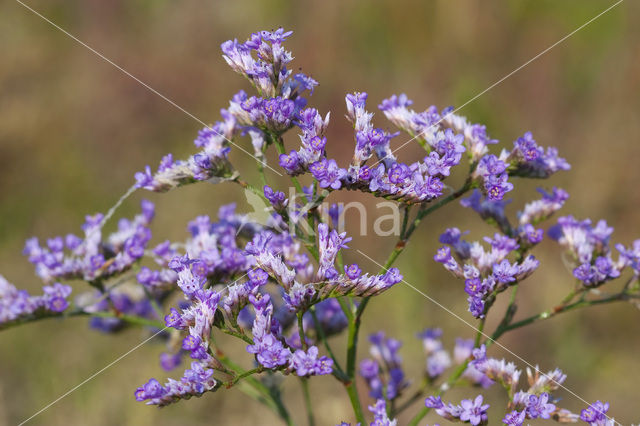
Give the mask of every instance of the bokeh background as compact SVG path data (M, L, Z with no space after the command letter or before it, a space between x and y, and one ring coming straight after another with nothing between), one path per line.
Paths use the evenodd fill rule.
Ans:
M65 0L30 0L28 4L205 122L213 122L229 97L247 84L225 66L218 45L227 38L244 38L252 31L282 26L295 32L287 46L295 55L294 64L321 82L310 102L321 111L333 111L328 137L330 154L347 162L352 152L352 132L344 117L344 94L356 90L369 92L371 109L391 93L407 92L417 107L460 105L612 4L608 1L410 1L388 0L355 1L271 1ZM195 150L191 142L202 126L14 1L0 4L0 264L2 275L20 287L37 292L40 286L27 260L20 255L25 238L35 235L45 238L78 230L85 214L107 210L132 183L134 172L157 162L167 151L183 158ZM581 217L606 218L616 229L613 240L627 244L640 235L640 119L640 50L640 2L626 1L460 111L488 128L505 145L529 129L542 145L556 145L574 168L545 182L515 182L519 188L511 212L536 195L535 184L558 185L572 194L563 212ZM627 303L573 312L506 335L503 344L542 369L562 368L568 375L566 386L589 401L600 399L611 401L611 414L623 424L640 421L638 391L639 311ZM44 321L0 332L0 425L19 423L142 340L147 335L133 328L114 337L89 330L85 318L62 321ZM157 361L163 345L151 341L32 420L31 424L66 425L276 424L276 417L236 390L212 394L160 410L135 402L132 391L149 377L166 378ZM470 328L403 284L374 300L364 317L363 336L380 329L404 341L403 354L409 375L418 382L425 366L420 343L413 334L427 326L442 326L448 346L456 336L472 337ZM398 263L407 280L468 320L463 288L432 261L439 233L450 225L474 229L472 236L493 232L469 211L452 206L425 220ZM135 193L121 208L117 215L133 215L142 195L156 202L155 241L184 238L186 222L197 215L215 213L219 205L235 200L244 209L244 196L232 185L198 184L163 195ZM521 286L519 318L551 307L569 290L572 280L556 245L546 241L535 253L543 262L539 271ZM321 425L352 419L348 399L338 383L327 377L310 381ZM394 242L392 237L357 236L351 244L381 262ZM296 423L305 424L297 382L285 389ZM504 399L498 388L487 392L494 424L502 418ZM256 177L252 160L235 149L231 159L248 178ZM578 412L585 404L562 390L562 405ZM353 250L347 257L373 272L378 269ZM421 154L417 147L406 147L400 157L408 160ZM376 199L362 198L374 219ZM474 391L461 388L451 398L469 396ZM518 361L495 346L492 354ZM332 343L343 353L341 336ZM377 113L376 124L389 127ZM361 356L368 350L363 337Z

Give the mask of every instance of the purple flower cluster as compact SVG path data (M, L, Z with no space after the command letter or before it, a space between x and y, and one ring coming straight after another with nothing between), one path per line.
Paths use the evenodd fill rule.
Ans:
M368 407L368 409L374 416L374 420L370 424L370 426L397 426L397 419L390 419L387 413L386 403L384 399L378 399L374 405Z
M158 271L143 266L137 276L138 281L149 289L163 289L174 288L178 278L178 272L169 265L174 258L186 256L190 259L198 259L197 268L203 278L216 277L220 279L228 277L236 273L248 271L253 264L245 255L239 244L241 244L239 232L241 231L251 236L262 229L260 224L248 223L245 217L235 214L235 204L221 206L218 213L218 221L213 222L209 216L199 216L187 224L190 236L184 243L172 244L168 241L159 244L151 251L155 260L162 268Z
M369 394L372 398L379 399L392 400L400 396L402 391L410 384L406 379L402 366L402 360L398 353L401 346L401 342L395 339L386 337L382 331L369 336L369 340L371 344L370 351L371 359L364 359L360 364L360 374L366 381L369 388Z
M243 44L233 39L221 44L224 60L255 87L255 96L241 90L233 96L218 122L201 130L194 142L199 151L182 162L167 154L153 173L149 166L135 175L135 187L160 192L198 181L229 181L247 187L227 158L236 138L249 136L261 172L266 165L269 145L276 145L279 165L292 177L308 172L314 179L303 187L305 206L265 184L260 195L271 205L264 225L250 215L238 215L233 204L220 207L217 221L202 215L189 222L185 241L164 241L149 250L154 205L143 200L141 213L131 220L121 219L117 230L103 241L101 229L110 215L87 216L83 235L51 238L42 247L36 238L28 240L24 251L46 285L39 297L18 290L0 275L0 327L46 316L56 316L69 308L70 287L57 281L82 279L98 290L78 296L74 313L89 314L93 328L112 333L132 322L159 329L161 315L169 331L162 333L167 346L159 361L164 370L174 370L187 354L193 360L180 379L161 383L153 378L134 391L136 400L162 406L245 381L285 418L275 380L256 381L254 374L309 376L333 374L348 387L354 383L355 348L359 321L368 297L380 294L404 279L396 267L375 275L365 273L357 263L342 265L342 251L352 239L337 230L342 207L334 203L327 211L318 204L334 190L355 190L403 203L406 213L403 233L392 260L424 215L471 190L472 194L460 202L500 231L482 241L467 242L458 228L447 229L440 237L441 246L434 258L463 282L472 316L483 319L499 293L521 282L536 270L540 263L528 251L543 240L544 230L536 227L562 207L569 195L557 187L525 205L512 224L505 213L513 177L544 178L571 167L552 147L543 150L528 131L498 155L490 154L488 146L497 143L481 124L471 124L450 107L440 111L434 105L419 113L409 107L414 103L403 94L384 99L377 108L401 131L393 133L376 126L366 106L368 95L360 91L345 95L347 118L354 128L354 154L347 167L326 155L329 116L306 104L318 84L312 77L290 70L293 55L282 46L292 32L281 29L253 33ZM528 388L518 389L522 372L513 362L487 357L485 346L474 340L457 338L452 351L445 349L440 328L429 328L418 334L426 355L424 382L432 387L455 364L465 369L456 376L477 387L487 388L499 382L510 398L504 424L521 426L528 419L554 419L564 422L577 421L578 415L558 407L553 394L567 378L558 368L545 374L527 369ZM619 258L614 262L609 245L612 230L603 220L594 225L565 215L547 233L571 253L575 277L591 288L618 277L627 266L640 276L640 239L628 247L618 244ZM379 332L370 336L370 357L362 360L358 369L376 403L369 407L375 426L396 426L392 417L421 395L422 389L401 406L395 403L409 384L399 353L402 343ZM448 420L465 422L475 426L488 424L488 406L481 395L446 405L439 396L427 397L424 404ZM256 368L244 372L224 358L215 331L243 340ZM420 161L404 163L395 157L390 143L403 130L422 146L426 154ZM347 370L341 370L326 339L344 330L350 325ZM464 159L469 168L464 185L430 208L425 205L445 194L445 181ZM592 425L609 425L608 404L598 401L581 412L580 419ZM511 303L495 335L529 322L511 323L516 307ZM296 127L301 145L285 153L283 134ZM140 266L134 283L127 272L146 256L158 266ZM409 206L422 205L409 226ZM324 343L331 358L320 354L319 345ZM454 382L449 379L439 387L442 393ZM359 421L363 422L362 410L353 405ZM628 284L620 296L637 289Z
M199 362L195 361L191 363L191 368L186 370L182 378L178 381L170 378L164 386L155 379L151 379L141 387L137 388L134 394L137 401L147 401L147 404L152 405L165 406L183 399L201 395L206 392L217 389L218 383L213 376L214 370L207 367Z
M605 402L597 401L587 408L581 411L580 420L590 424L592 426L612 426L616 424L614 420L610 418L606 415L609 409L609 403Z
M30 296L26 290L17 290L15 286L8 282L4 277L0 275L0 325L34 315L39 315L54 314L62 312L68 308L69 304L67 300L72 290L70 286L57 283L43 287L43 295L37 296Z
M536 200L526 204L524 208L518 215L519 225L524 226L530 224L535 225L549 218L552 214L561 209L564 204L569 197L569 194L564 190L554 187L550 193L541 188L537 189L542 195L541 200Z
M223 57L233 70L249 79L261 96L274 97L279 94L285 97L293 99L297 98L302 92L307 90L311 92L318 83L311 78L303 74L297 74L293 76L291 71L286 68L293 58L292 54L283 48L283 42L293 33L280 28L275 31L260 31L252 34L244 43L240 43L236 40L230 40L222 43L221 48L223 52Z
M558 156L558 152L556 148L548 147L546 151L537 144L530 132L526 132L523 136L518 138L514 143L514 148L509 152L505 150L501 154L500 158L510 164L510 174L512 175L539 178L546 178L559 171L566 171L571 168L568 162L564 159Z
M171 154L165 155L155 173L148 167L142 172L135 173L136 187L158 192L162 192L186 184L209 179L213 177L228 178L233 177L233 170L227 158L230 149L228 143L241 134L250 134L258 158L262 156L266 133L279 134L289 129L299 117L307 101L299 95L306 91L312 92L318 82L303 74L294 75L286 67L292 59L291 53L285 50L282 44L291 33L280 29L272 32L264 31L254 33L244 44L233 39L222 43L223 57L233 70L249 78L261 97L249 96L243 91L238 92L231 100L228 109L221 110L222 120L201 130L193 143L202 150L183 161L174 161Z
M565 216L558 219L558 224L549 229L549 236L570 252L574 264L573 275L587 287L595 287L620 276L622 270L627 266L634 266L634 261L637 256L632 250L627 250L621 245L616 246L621 253L620 259L616 262L612 259L609 244L610 237L613 232L613 228L609 227L604 220L599 221L596 226L592 226L592 222L588 219L581 221L576 219L572 216ZM634 270L638 270L636 264Z
M507 172L507 164L494 155L490 154L481 158L475 171L473 176L482 181L483 189L486 194L488 199L492 201L498 201L502 200L505 194L513 189L513 184L507 181L509 176Z
M318 227L318 239L319 264L317 272L313 275L313 266L308 263L308 259L297 254L291 255L291 248L280 248L272 243L275 234L270 231L264 231L256 234L251 242L247 244L246 251L251 257L255 264L271 275L284 289L287 293L285 300L293 311L303 310L315 302L340 295L370 296L378 294L398 283L402 280L402 276L396 268L392 268L382 275L361 274L360 268L355 264L345 268L345 273L341 274L334 266L335 260L340 250L345 248L350 239L345 233L339 233L335 230L329 231L328 225L320 223ZM303 280L309 281L303 285Z
M235 118L226 110L222 110L224 121L200 130L194 144L202 150L192 155L186 160L174 160L172 154L168 154L163 157L156 171L152 172L150 167L146 166L144 171L135 173L136 187L156 192L164 192L182 185L207 180L213 177L230 177L232 173L232 168L227 158L229 152L228 141L232 139L242 130L237 126Z
M301 143L301 148L297 151L293 150L288 154L281 154L279 157L279 165L284 168L286 172L292 175L299 174L307 170L315 172L314 176L320 173L321 165L326 163L325 148L327 141L324 135L329 123L329 113L323 118L315 108L307 108L300 111L295 122L302 132L300 135Z
M451 358L449 354L445 349L440 338L442 335L442 330L438 328L433 328L427 329L417 335L422 340L424 349L426 354L426 373L429 380L433 380L440 376L445 370L449 368L452 364Z
M330 231L327 224L319 224L317 233L318 237L319 265L317 275L320 279L326 278L331 279L337 277L338 272L334 267L335 260L340 250L344 248L348 248L346 244L352 239L346 236L346 232L338 233L335 229ZM355 271L352 271L352 276L354 276ZM358 279L356 275L354 279Z
M521 281L527 277L538 267L539 263L531 254L520 260L512 262L507 258L510 254L517 251L520 247L518 240L496 233L493 239L485 236L485 241L490 244L491 250L487 251L478 241L471 243L461 239L462 234L458 228L452 228L447 230L440 236L440 242L447 245L440 248L434 257L437 262L441 263L456 276L465 280L465 291L468 295L469 310L475 318L484 318L486 301L493 295L505 290L509 286ZM462 268L454 256L465 263Z
M334 297L323 301L315 305L315 312L319 327L325 336L331 336L339 333L348 326L348 320L338 301ZM312 329L316 329L316 324L311 314L308 313L303 316L305 330Z
M266 199L271 203L274 208L278 210L282 209L287 206L288 201L283 191L275 191L266 184L263 188L263 192Z
M456 338L453 353L454 362L459 365L467 361L471 358L474 347L474 343L473 339ZM462 376L472 384L477 385L483 388L490 388L495 382L483 373L474 367L473 363L469 363Z
M481 218L492 225L496 225L503 232L510 232L511 226L505 212L505 207L513 200L507 199L497 201L490 199L486 196L478 189L474 189L472 193L468 197L461 199L460 203L463 207L470 208L480 215Z
M108 297L101 296L99 292L96 296L97 302L85 307L83 310L88 313L105 312L115 311L121 314L132 315L142 318L147 318L152 319L156 318L155 313L149 300L145 296L144 292L138 287L121 290L119 288L109 291ZM126 322L118 318L112 317L103 317L95 316L90 319L89 325L94 329L105 332L115 332L120 330L126 326Z
M379 108L390 121L400 129L422 142L423 145L433 145L437 132L449 129L463 136L472 160L476 161L487 152L487 145L494 144L499 141L490 138L486 133L486 127L479 124L469 124L464 117L456 115L452 112L453 108L449 107L439 112L435 106L431 106L423 112L418 113L408 107L414 103L404 94L392 96L382 101Z
M154 204L144 199L141 204L142 212L132 220L121 219L118 224L118 230L112 234L103 243L101 230L103 217L101 214L86 217L86 221L82 228L85 235L84 239L72 234L62 237L49 238L45 247L40 246L37 238L31 238L25 243L24 253L35 267L36 273L43 281L48 283L58 279L82 279L88 281L105 278L127 270L144 255L147 244L152 236L149 227L154 215Z
M504 388L508 390L510 395L513 395L517 386L522 372L514 363L505 361L504 359L498 360L494 358L487 358L484 344L480 348L474 349L472 353L474 358L470 363L474 368L483 374L492 381L500 383Z
M521 372L513 363L487 357L486 349L483 344L481 347L473 350L473 359L470 364L487 377L503 386L511 397L511 402L509 406L512 411L506 414L502 422L508 425L515 426L522 426L526 419L548 419L552 417L561 422L573 422L577 421L577 416L568 410L557 407L556 401L549 393L560 388L567 377L558 369L542 374L536 366L534 374L529 368L527 372L529 389L516 391Z
M307 311L303 316L303 327L307 344L315 344L320 340L320 336L323 335L327 338L337 334L344 330L348 325L348 320L338 301L334 298L329 298L317 303L313 307L315 314L315 319L311 312ZM289 346L293 348L301 348L300 333L297 324L293 324L286 340ZM283 294L285 306L287 306L286 300ZM287 312L291 312L291 308L287 307Z
M365 110L366 93L354 93L346 96L348 116L355 128L355 140L356 144L353 159L348 169L341 168L334 159L326 158L324 150L326 139L322 136L328 123L328 116L324 121L314 109L308 109L301 112L298 124L303 131L301 149L280 155L280 165L290 174L295 175L308 170L319 183L320 187L336 190L342 188L359 190L372 193L377 196L385 197L407 202L424 202L442 196L443 188L442 180L450 174L451 168L459 163L465 150L464 136L455 134L450 128L433 134L432 146L429 155L421 162L406 164L398 162L391 152L389 142L397 134L390 134L378 128L374 128L371 121L373 115ZM365 165L375 153L378 162L370 166Z
M467 361L471 356L474 345L473 340L469 339L456 338L453 354L453 360L440 339L442 335L442 330L438 328L429 328L418 334L418 337L422 340L423 346L426 356L426 375L430 382L434 381L450 367L454 364L460 365ZM472 384L481 386L485 388L491 386L494 382L485 375L476 369L473 365L469 364L465 370L462 377L466 379Z
M550 398L549 394L545 392L538 395L520 391L513 397L513 404L520 410L514 410L505 416L503 420L504 423L511 426L522 426L525 419L549 419L555 413L557 409L555 404L549 402Z
M434 396L428 397L425 401L426 407L435 409L436 413L448 420L455 421L469 422L472 426L484 425L488 423L488 418L487 411L490 404L483 404L483 395L478 395L474 400L468 399L464 399L457 405L453 405L452 403L444 404L439 396L435 397Z
M249 353L255 354L257 362L264 367L271 369L287 369L299 376L322 375L331 374L333 370L333 361L325 356L319 356L318 348L314 346L309 347L306 351L300 349L292 353L283 340L280 323L273 317L273 306L269 295L250 295L249 300L255 311L256 316L253 325L252 332L254 343L246 347Z
M242 90L232 97L229 108L229 113L234 117L238 124L247 128L257 128L264 132L269 132L277 134L282 133L291 128L302 107L306 104L305 98L299 98L295 101L285 97L280 96L269 98L264 98L253 96L250 97Z

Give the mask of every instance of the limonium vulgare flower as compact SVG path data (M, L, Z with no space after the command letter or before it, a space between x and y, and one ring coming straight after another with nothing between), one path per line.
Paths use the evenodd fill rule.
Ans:
M309 75L293 72L293 54L284 47L292 32L281 29L253 33L246 41L230 40L221 44L224 61L251 84L255 92L238 91L221 112L220 120L200 131L194 141L198 151L182 161L167 153L155 170L148 166L134 175L136 188L161 193L201 181L233 183L264 201L268 209L265 221L237 212L234 203L221 206L215 217L194 213L184 238L174 241L152 237L153 204L143 200L140 213L132 219L120 219L116 231L103 239L103 227L111 215L88 215L81 234L51 237L43 244L36 238L27 239L24 252L44 285L41 294L31 295L0 277L0 329L51 317L87 316L93 329L115 334L138 325L164 343L157 360L165 371L179 370L166 380L141 378L142 386L131 390L135 399L158 407L236 386L275 412L286 424L300 423L290 413L280 379L293 376L301 383L309 420L313 423L313 403L307 381L333 378L346 389L344 401L352 406L354 415L334 421L349 424L396 425L401 414L416 426L432 409L441 419L478 425L489 424L489 404L482 391L495 386L504 388L505 403L491 409L492 421L521 426L534 419L602 425L614 424L607 402L596 401L576 414L562 407L561 394L567 377L558 367L544 373L537 367L527 366L526 372L513 362L488 356L487 348L507 332L576 309L606 303L633 301L640 297L640 239L628 246L611 243L613 229L604 222L564 215L551 227L547 224L570 196L560 188L542 189L512 217L506 213L510 194L518 188L518 179L542 179L571 168L554 147L543 148L528 131L498 152L487 128L455 113L453 108L416 108L405 93L379 100L378 110L396 129L375 120L367 92L346 93L343 111L353 128L351 158L330 158L326 147L339 142L326 137L331 115L308 104L319 83ZM425 328L416 335L424 347L424 361L417 378L399 356L403 343L382 331L369 335L369 356L358 357L359 327L370 298L383 297L404 279L393 263L426 216L456 200L476 212L492 229L480 240L469 242L460 228L441 229L440 250L422 255L443 265L461 283L455 291L467 300L469 310L481 331L488 316L496 314L496 300L508 289L512 295L492 334L456 337L454 346L446 344L440 327ZM381 271L369 271L361 264L343 262L352 236L338 229L342 206L332 203L325 215L322 202L337 191L356 191L393 201L406 215L398 241ZM541 266L533 251L549 238L564 248L576 286L562 302L548 311L516 320L517 288ZM262 182L259 186L245 181L229 159L229 151L244 144L254 152ZM399 161L392 147L402 134L424 148L424 154L410 162ZM291 198L287 189L267 180L266 167L288 175L302 201ZM444 393L464 382L481 390L451 403ZM243 343L244 355L231 357L218 337L225 334ZM593 290L619 278L627 281L621 291L607 294ZM337 353L331 345L346 330L346 355ZM285 149L283 134L296 132L296 149ZM453 174L465 174L463 186L452 191ZM278 162L269 166L266 153L275 148ZM78 280L91 285L84 291Z

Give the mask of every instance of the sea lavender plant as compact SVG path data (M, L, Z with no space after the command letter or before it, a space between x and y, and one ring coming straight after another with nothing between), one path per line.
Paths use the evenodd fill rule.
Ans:
M135 174L135 188L160 193L200 181L230 181L264 201L270 210L264 223L236 212L233 203L220 207L216 219L202 215L187 224L187 236L181 241L163 241L150 248L153 204L143 200L141 213L131 220L121 219L116 232L103 239L103 227L109 216L87 216L82 237L71 234L47 239L44 245L34 238L27 240L24 251L44 285L42 295L32 296L0 277L0 329L51 317L89 316L92 328L115 334L133 325L160 336L167 347L159 356L160 365L168 372L186 364L184 372L162 383L152 377L133 392L135 399L158 407L236 386L271 409L287 424L294 424L276 377L296 377L301 384L310 425L315 421L308 383L313 376L333 376L345 389L357 424L367 424L357 374L369 390L371 425L397 425L396 417L422 401L422 408L414 411L408 424L417 425L431 409L446 420L481 425L489 423L488 405L481 392L456 403L442 401L446 391L464 382L486 389L497 384L506 390L503 424L520 426L530 419L550 419L561 422L583 421L592 425L615 424L608 414L610 404L597 401L576 414L560 407L559 393L567 377L558 369L543 374L537 367L526 369L528 384L521 388L522 370L512 362L487 356L487 349L505 333L577 308L619 301L636 301L640 296L640 239L628 247L616 243L617 259L611 246L612 229L605 223L564 216L545 232L543 227L568 198L566 191L539 189L542 197L525 204L513 219L506 214L507 197L517 186L515 178L546 178L571 168L554 147L542 148L528 132L500 152L489 152L498 141L489 136L485 125L473 124L450 108L411 109L412 102L404 93L382 100L377 108L399 130L392 132L376 126L367 106L368 94L361 92L346 94L346 116L353 126L354 153L349 162L327 156L329 115L307 105L318 83L310 76L292 71L293 56L284 46L292 32L281 29L253 33L246 41L228 40L221 45L224 61L252 84L256 94L239 91L221 112L221 120L199 132L194 142L199 151L182 161L166 154L154 172L149 166ZM446 229L439 238L443 245L433 257L464 284L469 310L477 325L475 338L458 337L452 350L446 349L440 328L429 328L418 334L426 353L422 380L409 379L399 353L402 343L381 331L370 336L370 357L357 362L359 326L368 303L404 280L401 272L392 266L426 216L460 198L460 204L477 212L495 231L480 241L467 241L459 228ZM325 216L320 205L334 191L357 191L394 201L405 214L399 239L380 272L366 271L356 263L343 265L343 254L352 238L336 229L341 207L333 203ZM517 289L540 265L531 251L545 241L545 235L565 248L577 284L570 294L551 310L516 321ZM229 151L249 136L262 182L262 190L243 179L229 160ZM279 155L277 167L304 196L304 205L289 198L274 182L266 183L267 153L273 146ZM409 164L395 157L390 142L404 132L424 149L424 157ZM495 313L495 301L508 289L512 294L495 330L489 335L483 331L488 314ZM244 343L246 359L231 359L216 337L224 333ZM625 276L627 280L621 292L606 295L593 289ZM347 329L347 354L337 354L330 340ZM298 132L299 148L286 151L283 133ZM455 172L465 174L464 185L453 191L447 182ZM78 283L73 286L77 296L71 300L72 287L66 281L86 281L92 288L84 292ZM302 177L312 182L303 188Z

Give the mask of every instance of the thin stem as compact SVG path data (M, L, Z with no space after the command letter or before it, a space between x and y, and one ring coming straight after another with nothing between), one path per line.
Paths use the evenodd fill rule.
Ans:
M307 416L309 426L315 426L315 421L311 399L310 393L309 389L308 378L300 378L301 385L302 387Z
M274 388L269 388L269 392L275 403L277 407L280 416L284 422L288 425L294 425L294 424L282 400L279 390Z
M454 385L457 381L464 373L468 365L469 361L467 360L456 369L449 377L445 383L441 385L439 389L435 394L435 396L441 396ZM421 409L408 424L408 426L417 426L422 419L430 412L431 408L424 406Z
M260 372L264 371L264 367L260 366L250 370L246 371L240 374L235 376L231 381L223 383L223 386L229 388L233 386L242 380L257 373L262 373Z
M165 326L161 321L130 315L120 313L104 312L94 312L90 313L79 309L74 310L57 313L51 312L42 313L35 316L30 316L22 318L6 323L0 324L0 331L13 327L46 319L55 318L65 318L79 316L85 316L105 318L114 318L133 325L146 326L163 329Z
M303 324L303 313L298 311L297 316L297 320L299 337L300 339L302 348L306 351L308 348L304 331Z
M474 347L476 348L480 346L480 342L483 335L483 332L486 320L486 316L480 320L476 335L474 342Z
M357 420L360 424L365 424L365 420L364 415L360 402L357 389L354 381L352 381L345 385L351 403Z
M235 331L226 327L220 329L222 332L231 336L233 336L242 340L250 345L253 345L254 343L252 339L250 337L243 333Z
M409 227L405 229L381 270L381 273L386 272L404 250L407 241L419 224L422 219L435 211L460 197L473 187L472 179L468 177L464 185L456 191L426 209L423 205L416 217ZM357 308L354 317L349 323L348 338L347 361L347 375L353 382L355 377L355 367L357 355L357 343L359 330L362 316L370 299L369 297L365 297ZM347 388L354 410L359 421L364 423L362 416L362 410L356 387L352 382Z
M157 299L153 297L153 296L149 290L144 286L142 286L145 294L156 314L158 318L163 318L164 314L162 308L158 303Z
M263 191L257 188L245 181L239 178L236 178L232 181L238 184L243 188L250 191L255 194L261 198L265 201L267 205L270 205L270 203L266 198Z
M263 397L258 400L274 410L287 425L293 425L291 418L283 403L277 390L269 388L260 381L250 375L244 375L244 382L240 382L241 385L245 383L251 385ZM241 368L222 353L218 353L217 356L221 362L234 370L241 375L245 373ZM241 386L239 388L250 396L255 396L250 392L248 392Z
M562 304L544 312L505 326L497 330L492 337L492 341L496 339L506 332L515 329L528 325L541 320L545 320L553 317L561 313L569 311L574 309L618 301L628 300L631 296L627 292L622 292L614 295L594 300L579 300L570 304Z
M459 366L440 387L434 396L441 396L452 387L453 387L458 380L465 372L469 363L469 360L467 360ZM420 421L428 414L431 409L425 405L408 424L410 426L417 426ZM486 317L480 320L474 342L474 347L479 347L483 333L486 320Z
M312 307L310 310L314 323L315 328L317 331L319 337L333 361L334 365L334 375L340 380L344 382L345 380L348 381L348 378L345 374L329 343L327 338L318 319L315 311L315 307Z

